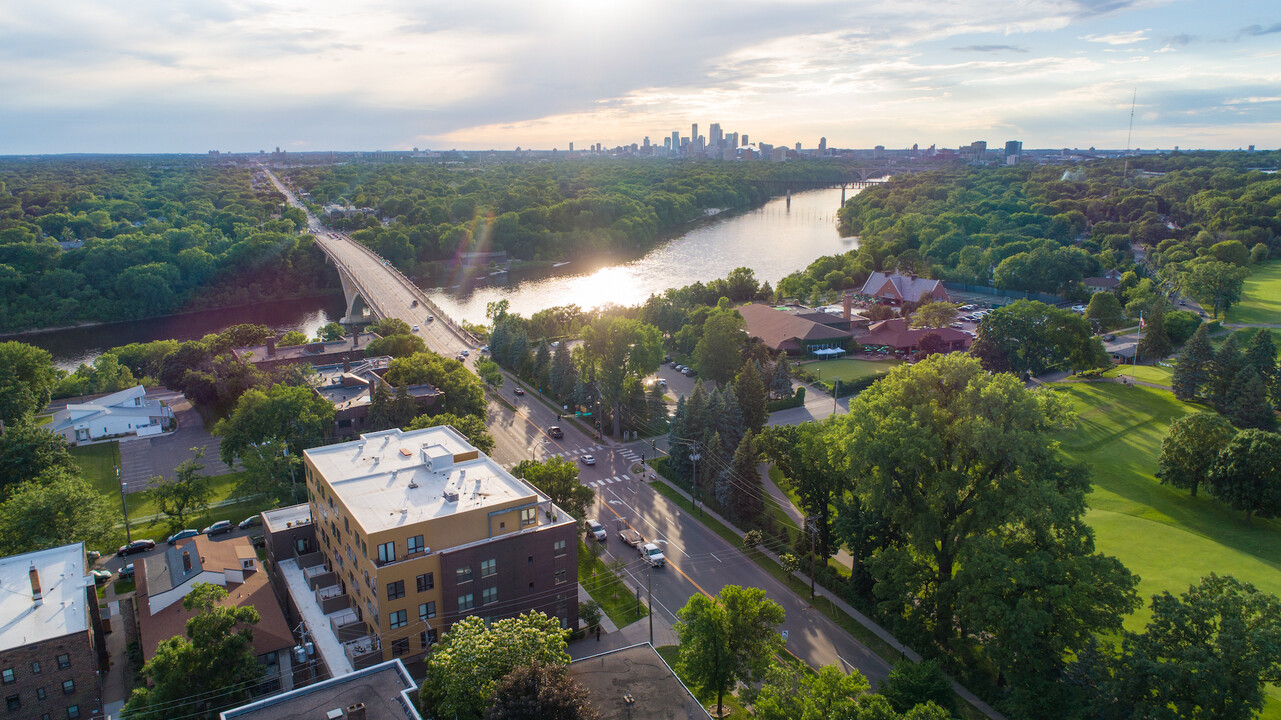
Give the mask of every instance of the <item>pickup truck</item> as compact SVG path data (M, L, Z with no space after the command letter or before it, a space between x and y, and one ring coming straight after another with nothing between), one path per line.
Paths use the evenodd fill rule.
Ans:
M638 547L644 544L644 539L640 533L630 528L623 528L618 531L619 538L629 546Z
M638 551L642 558L653 567L661 567L665 566L665 557L660 548L653 543L643 543L638 546Z

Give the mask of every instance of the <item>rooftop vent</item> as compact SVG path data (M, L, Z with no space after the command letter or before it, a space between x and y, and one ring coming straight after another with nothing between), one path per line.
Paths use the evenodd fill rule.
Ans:
M33 600L35 605L42 605L42 591L38 571L32 562L29 569L29 577L31 585Z
M357 703L348 706L346 710L346 716L348 720L365 720L366 716L366 709L364 703Z

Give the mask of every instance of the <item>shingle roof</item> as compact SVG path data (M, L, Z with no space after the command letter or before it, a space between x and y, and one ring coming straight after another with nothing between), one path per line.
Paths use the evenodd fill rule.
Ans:
M799 343L788 343L793 340L806 341L837 340L852 337L849 332L824 325L760 304L748 304L737 309L744 319L748 333L754 337L758 337L768 346L774 349L785 349L789 347L798 347Z
M880 292L887 282L893 286L899 298L907 302L917 302L933 293L942 281L916 276L905 276L897 272L873 272L865 283L860 292L865 295L880 297L893 297L889 294Z
M950 344L960 341L967 342L972 339L967 333L951 328L924 328L914 329L908 327L905 319L895 318L876 323L871 326L868 333L855 339L862 345L877 345L905 349L918 345L921 338L930 333L935 333L944 341Z

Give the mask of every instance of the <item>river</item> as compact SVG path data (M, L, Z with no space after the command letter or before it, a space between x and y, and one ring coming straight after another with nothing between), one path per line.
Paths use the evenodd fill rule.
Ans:
M607 303L634 306L667 289L723 277L736 267L752 267L758 280L773 284L786 275L803 268L820 256L841 253L858 246L856 238L841 238L836 230L836 213L840 206L840 189L809 191L793 195L789 208L785 198L777 198L755 209L728 214L701 221L687 233L664 244L634 260L593 269L573 259L555 275L504 286L486 286L467 292L443 290L432 291L433 300L452 318L484 323L486 303L507 298L511 311L527 316L548 307L572 304L588 309ZM313 337L319 327L344 316L344 298L337 296L288 301L7 337L49 349L57 366L68 371L91 361L109 347L161 339L196 339L238 323L265 324L278 334L297 329Z

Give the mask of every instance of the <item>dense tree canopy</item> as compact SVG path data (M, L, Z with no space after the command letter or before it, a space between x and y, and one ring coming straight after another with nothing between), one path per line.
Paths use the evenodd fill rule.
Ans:
M980 359L987 370L1039 374L1050 368L1082 370L1105 366L1108 361L1101 342L1093 336L1089 323L1075 313L1035 301L1021 300L997 309L984 317L978 327L978 335L971 352Z
M783 639L775 628L784 621L783 607L765 597L764 589L727 585L713 598L695 593L677 614L678 620L674 629L680 640L678 667L684 677L700 690L716 694L718 714L722 708L724 695L737 683L761 680L769 668L774 655L783 649Z
M30 417L43 409L49 402L57 375L49 351L19 342L0 342L0 421L7 425L13 425Z
M272 440L284 441L296 454L305 448L320 444L333 423L334 411L332 403L316 395L311 388L278 384L265 391L252 389L243 394L229 418L219 421L214 432L222 437L220 453L224 462L230 464L236 459L254 451L254 444Z
M0 504L0 553L10 555L83 541L91 548L111 536L117 516L116 505L85 480L61 467L45 471L33 479L13 486Z

